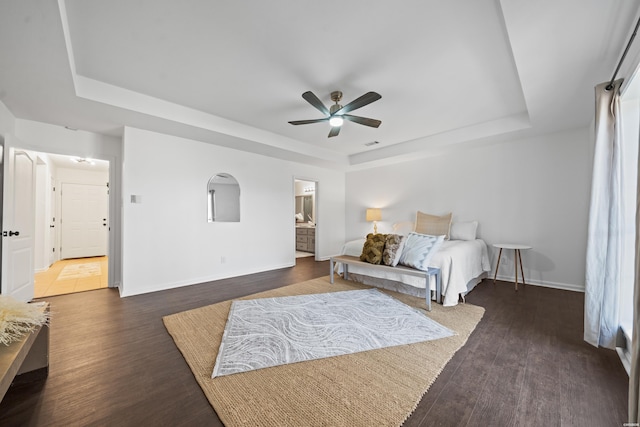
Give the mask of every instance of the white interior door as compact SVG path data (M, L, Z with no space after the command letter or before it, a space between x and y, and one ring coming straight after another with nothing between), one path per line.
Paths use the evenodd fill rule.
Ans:
M104 186L81 184L63 183L61 197L61 259L101 256L107 255L108 215L108 188Z
M2 294L9 295L23 301L30 301L34 294L34 270L35 200L35 171L36 159L34 154L17 148L9 147L4 149L4 175L2 251Z

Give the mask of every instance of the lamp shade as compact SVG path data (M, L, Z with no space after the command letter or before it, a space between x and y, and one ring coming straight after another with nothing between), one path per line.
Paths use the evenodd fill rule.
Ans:
M370 208L366 210L366 221L380 221L381 219L381 209L377 208Z

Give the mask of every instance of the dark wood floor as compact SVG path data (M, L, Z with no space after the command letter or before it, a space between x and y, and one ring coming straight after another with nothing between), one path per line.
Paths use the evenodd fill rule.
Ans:
M0 406L0 426L66 426L77 425L132 426L215 426L221 424L164 327L161 318L165 315L325 275L328 271L328 262L316 262L311 258L302 258L295 267L121 299L117 291L108 289L48 298L52 306L50 372L47 380L11 387ZM575 426L622 426L626 416L628 378L614 351L592 348L582 340L583 294L529 286L515 294L512 284L485 281L468 295L467 302L486 307L486 314L465 346L451 360L407 422L406 426L508 426L512 425Z

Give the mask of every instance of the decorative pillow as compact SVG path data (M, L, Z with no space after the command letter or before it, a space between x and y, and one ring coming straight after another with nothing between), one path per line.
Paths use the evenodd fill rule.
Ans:
M438 235L444 235L447 240L449 239L450 226L451 226L452 213L441 216L437 216L428 214L418 211L416 217L415 233L417 233L437 236Z
M395 234L387 234L383 254L383 264L391 266L397 266L401 256L404 245L406 241L406 237L401 235Z
M362 253L359 260L373 264L381 264L386 237L386 234L375 234L371 233L367 235L367 239L363 247Z
M451 224L450 233L450 239L455 240L475 240L477 231L478 221L470 221L468 222L457 222Z
M436 253L444 241L444 235L437 236L420 234L418 233L410 233L407 238L400 259L399 263L406 266L425 271L428 269L429 263L434 253Z

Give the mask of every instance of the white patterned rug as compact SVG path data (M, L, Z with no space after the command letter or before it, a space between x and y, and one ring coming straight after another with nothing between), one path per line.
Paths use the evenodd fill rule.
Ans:
M90 263L72 264L68 265L63 268L58 276L57 280L65 280L83 278L88 277L97 276L101 275L101 267L99 262L88 262Z
M306 295L233 301L211 378L286 364L354 353L377 349L445 338L457 334L428 317L421 312L375 289L367 289Z

